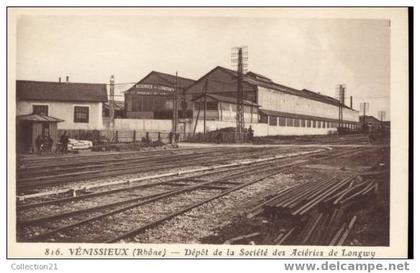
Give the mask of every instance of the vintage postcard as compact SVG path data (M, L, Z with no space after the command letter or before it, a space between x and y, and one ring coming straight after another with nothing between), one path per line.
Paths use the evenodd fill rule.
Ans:
M406 258L409 254L409 79L408 8L87 8L9 7L7 11L8 33L8 148L8 258L277 258L353 258Z

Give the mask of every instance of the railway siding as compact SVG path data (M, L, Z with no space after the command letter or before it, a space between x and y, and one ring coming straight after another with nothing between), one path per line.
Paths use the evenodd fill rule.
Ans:
M154 153L148 162L147 155L132 153L110 159L100 158L96 164L90 157L84 158L88 165L73 159L73 164L58 166L52 161L53 168L49 171L43 166L48 165L48 160L42 161L42 168L33 162L31 167L26 170L42 177L51 177L51 181L37 184L35 193L19 195L17 199L17 240L21 242L88 242L103 243L126 242L158 243L177 242L184 243L199 242L277 244L323 244L344 245L354 241L354 232L366 218L362 215L345 213L344 208L352 207L356 197L378 192L379 184L372 179L384 171L366 166L383 166L384 156L371 156L385 152L385 147L307 147L300 149L293 147L253 147L193 150ZM103 174L92 178L84 173L74 179L82 177L81 181L57 181L65 176L58 174L58 169L79 171L92 168L92 173ZM113 167L128 169L117 176L108 177L109 173L101 172L107 166L115 172L121 171ZM367 180L359 180L362 171ZM358 160L364 166L356 165L354 159ZM135 159L130 163L126 163L130 158ZM43 181L34 179L32 183Z

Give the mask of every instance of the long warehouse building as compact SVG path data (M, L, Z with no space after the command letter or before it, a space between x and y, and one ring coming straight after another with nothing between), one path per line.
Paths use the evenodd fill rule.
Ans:
M257 135L287 135L328 134L336 131L339 124L339 101L334 98L315 92L306 89L300 90L285 86L274 82L269 78L253 72L248 72L243 77L244 119L247 127L251 125ZM214 121L218 128L234 124L236 115L237 71L217 66L186 89L185 93L188 101L192 101L193 115L193 120L203 120L204 101L207 106L206 117L207 125ZM348 106L342 104L343 114L342 127L353 130L359 127L359 112Z

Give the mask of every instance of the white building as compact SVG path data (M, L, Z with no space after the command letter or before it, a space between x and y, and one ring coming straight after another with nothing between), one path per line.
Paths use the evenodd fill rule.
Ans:
M327 134L336 131L339 123L339 101L331 97L318 93L304 89L300 90L278 84L266 77L252 72L249 72L243 76L243 84L244 100L252 102L259 106L258 113L258 124L252 124L245 120L247 128L251 124L255 131L256 135L294 135L317 134ZM237 73L235 71L218 66L202 77L198 80L186 90L186 95L191 100L196 101L198 97L202 96L205 82L207 82L207 94L235 98L237 93ZM350 107L342 104L343 114L342 126L352 130L356 129L359 125L359 113ZM229 116L223 116L219 115L219 121L228 121L228 117L236 117L236 107L231 107Z
M16 116L31 114L40 114L57 118L64 121L57 124L58 129L73 130L73 129L90 130L99 130L104 128L102 119L103 103L107 102L107 93L106 84L99 84L63 82L28 81L18 80L16 83Z

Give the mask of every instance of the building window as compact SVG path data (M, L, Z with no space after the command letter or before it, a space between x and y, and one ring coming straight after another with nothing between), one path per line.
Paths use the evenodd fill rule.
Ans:
M48 105L34 105L32 106L33 110L33 114L45 115L48 116Z
M88 123L89 121L89 107L83 106L75 106L74 109L74 122L77 123Z
M212 102L207 102L207 107L206 109L210 111L211 110L218 110L218 102L216 101L210 101ZM194 107L197 111L199 109L204 110L204 102L196 102L194 103ZM232 105L232 107L235 107L235 105Z
M279 126L286 126L286 118L282 117L277 118L279 119Z
M142 111L153 111L154 107L154 100L153 96L145 96L141 98L142 104Z
M316 128L316 120L312 120L312 128Z
M259 123L263 123L267 124L268 122L268 117L267 115L261 114L259 118Z
M321 128L321 121L317 121L317 128Z
M303 119L301 121L301 127L306 127L306 121L307 120Z
M218 102L216 101L212 102L207 102L207 110L218 110ZM244 112L246 112L245 110Z
M326 122L324 120L322 123L322 128L325 128L326 126Z
M269 116L269 125L272 126L277 126L277 117L275 116Z
M299 127L300 120L298 119L294 119L293 126L295 127Z
M287 125L288 127L292 127L294 122L293 118L287 118Z

